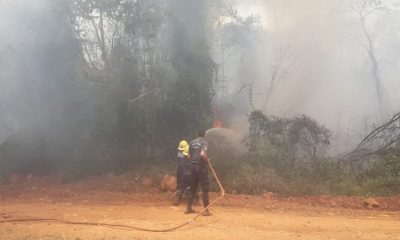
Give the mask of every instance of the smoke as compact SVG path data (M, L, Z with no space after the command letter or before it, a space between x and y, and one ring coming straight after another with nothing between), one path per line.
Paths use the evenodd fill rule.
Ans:
M90 115L85 106L90 102L83 99L82 87L78 88L74 85L69 83L73 81L75 73L72 69L77 64L78 48L70 28L66 5L58 1L37 0L33 1L0 1L0 57L0 144L12 136L13 142L25 146L29 145L33 142L37 142L37 148L45 148L49 155L42 161L49 161L57 155L62 157L63 153L70 151L77 137L76 133L81 132L88 120ZM34 153L27 151L27 161L32 160Z
M231 114L235 120L229 125L234 128L246 129L247 115L252 109L259 109L270 115L290 117L305 113L332 130L338 143L346 146L356 143L366 126L383 121L378 109L370 56L365 49L366 37L357 14L348 4L356 1L333 0L329 1L303 0L237 0L233 6L241 17L238 25L229 24L228 10L224 9L231 2L170 0L162 2L166 7L154 8L143 4L142 11L148 14L159 14L159 20L150 18L136 24L135 13L131 13L135 24L112 30L110 23L105 24L106 44L110 63L123 62L127 66L108 72L101 63L94 72L100 76L113 78L113 84L118 85L124 79L136 87L132 91L138 94L155 84L169 90L155 109L170 101L179 106L180 120L188 119L191 125L183 127L175 114L171 114L170 121L178 128L192 129L202 122L211 121L213 98L211 90L216 87L217 102L227 106L218 110L222 116ZM84 60L81 54L101 60L102 55L94 34L83 35L89 24L83 24L78 28L81 32L77 34L72 30L78 22L71 21L69 1L41 0L2 0L0 7L0 145L9 139L19 142L29 141L42 143L43 148L49 149L48 159L59 158L77 148L94 121L100 122L102 130L111 132L120 117L115 109L123 105L124 97L113 93L115 104L104 94L97 105L99 112L108 112L94 119L95 89L83 84L76 84L76 79L89 79L82 76ZM367 19L366 28L372 39L383 87L386 119L400 108L400 81L398 81L400 48L398 31L400 24L397 6L391 5L384 11L378 12ZM110 45L116 34L115 46L126 41L128 47L137 33L137 48L125 56ZM121 124L122 132L127 132L126 127L134 124L136 111L132 110ZM155 46L145 44L148 35L154 35ZM222 78L221 88L215 86L215 74ZM88 43L86 53L81 48L83 42ZM223 31L213 32L223 24ZM129 69L129 75L118 69ZM108 108L104 109L101 103L108 103ZM136 60L144 56L146 61ZM139 135L132 130L131 136ZM93 25L101 23L97 19ZM149 132L154 128L149 124ZM82 38L80 43L75 37ZM342 146L336 146L339 152ZM221 50L223 43L226 49ZM145 34L149 30L153 34Z
M365 132L365 128L384 120L400 109L399 98L400 81L396 78L399 74L399 49L398 40L399 18L396 4L390 4L388 9L368 16L366 23L368 32L371 36L376 53L384 92L384 117L380 116L378 106L370 56L363 45L368 43L362 29L359 17L351 6L361 1L351 1L335 0L331 1L297 0L287 0L251 1L240 0L235 2L243 17L252 13L260 16L258 26L262 29L245 54L245 64L233 65L235 69L228 69L229 73L234 73L238 67L249 66L245 68L250 74L232 76L231 93L234 94L245 79L253 79L253 102L256 109L260 109L269 114L284 117L291 117L305 113L325 125L332 130L340 151L346 146L356 143ZM281 70L288 70L273 90L267 105L264 110L265 96L273 75L273 65L277 63L276 49L288 49L288 53L284 58ZM248 101L248 93L244 91L238 101Z

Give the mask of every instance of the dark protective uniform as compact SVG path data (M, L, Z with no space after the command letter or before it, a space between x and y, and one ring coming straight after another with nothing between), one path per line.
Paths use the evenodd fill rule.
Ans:
M192 141L189 145L189 152L191 164L191 170L192 180L191 191L191 195L189 196L188 207L192 207L194 197L196 193L198 186L200 186L202 193L202 198L204 207L209 206L209 181L207 167L207 163L203 160L202 160L200 155L202 151L207 152L208 144L204 138L198 137Z
M191 180L192 180L191 175L191 163L189 159L187 159L181 151L178 151L177 157L178 157L177 179L177 198L181 199L183 194L190 188L192 183Z
M183 170L182 170L185 159L185 158L184 154L180 151L178 151L177 156L178 161L177 164L177 171L176 175L177 181L177 193L176 193L178 198L180 199L182 196L184 190L183 185Z

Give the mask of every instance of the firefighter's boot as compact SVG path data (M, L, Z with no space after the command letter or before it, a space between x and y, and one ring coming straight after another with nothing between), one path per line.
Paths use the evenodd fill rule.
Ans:
M193 202L193 198L190 198L187 205L187 210L186 208L185 214L190 214L195 213L194 209L192 207Z

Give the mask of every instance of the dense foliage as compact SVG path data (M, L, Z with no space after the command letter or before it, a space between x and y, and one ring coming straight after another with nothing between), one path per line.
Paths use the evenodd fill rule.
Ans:
M246 144L248 150L243 152L235 151L238 147L230 144L230 135L214 140L210 140L212 156L216 159L215 163L219 169L224 169L222 177L229 191L244 193L262 193L266 191L276 192L285 195L332 194L369 196L374 195L389 195L398 194L400 177L399 173L400 159L397 146L382 156L370 157L368 162L361 161L353 165L328 156L327 151L330 144L330 131L307 116L294 117L289 119L273 117L269 117L258 111L254 111L249 116L249 136L245 138L242 144Z
M289 118L281 118L265 115L265 111L258 111L254 103L257 72L251 59L257 54L256 40L266 40L257 27L257 17L242 18L225 1L201 0L46 0L36 14L29 11L15 11L17 18L12 24L20 24L15 38L22 42L16 51L13 47L0 48L0 79L11 79L21 90L2 97L1 101L8 105L9 115L19 119L20 126L0 145L0 177L5 178L9 173L40 174L67 172L71 179L112 171L120 172L130 169L147 169L149 175L154 167L170 172L174 172L176 143L182 138L191 139L199 128L208 129L219 114L216 110L217 104L225 125L229 125L235 114L243 117L251 111L248 119L249 131L240 144L243 149L238 152L236 146L218 140L210 141L211 156L228 190L232 192L257 193L272 191L284 194L311 194L328 193L351 194L399 194L400 169L398 147L363 166L357 166L358 172L327 155L331 134L328 129L306 115ZM289 48L280 48L267 90L262 110L266 110L272 91L287 73L291 64ZM224 72L225 61L230 55L237 64L235 71L242 80L236 95L227 98L225 90L228 80ZM241 92L245 92L246 98L234 98Z

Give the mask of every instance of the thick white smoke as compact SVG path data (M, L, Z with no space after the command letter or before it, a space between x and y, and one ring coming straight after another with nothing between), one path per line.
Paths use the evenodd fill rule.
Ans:
M357 0L348 1L340 0L325 1L305 0L270 0L266 1L248 0L236 0L242 15L247 15L251 13L261 15L261 24L264 30L263 37L254 42L255 54L246 60L253 62L245 64L253 64L256 72L254 89L255 107L261 109L265 98L265 93L272 75L271 66L277 61L273 51L282 46L290 48L289 63L291 57L295 59L295 63L273 91L267 106L264 110L268 114L285 117L289 117L305 113L325 125L333 131L336 142L337 151L342 151L345 146L350 147L349 143L355 144L365 132L365 128L389 118L394 113L400 111L400 83L399 79L400 50L399 41L400 17L395 0L387 4L387 8L370 15L366 19L366 28L371 37L378 62L382 85L384 92L384 117L379 113L370 57L364 46L368 43L362 28L356 6L361 1ZM243 79L239 76L234 81L242 83Z

